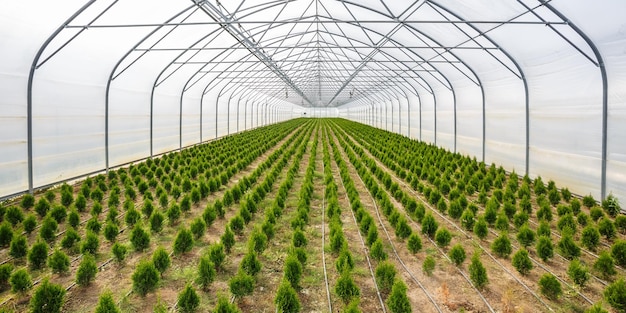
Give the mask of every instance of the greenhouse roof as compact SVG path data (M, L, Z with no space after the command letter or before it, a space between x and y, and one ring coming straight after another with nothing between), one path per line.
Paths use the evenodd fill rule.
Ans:
M0 195L10 194L196 143L211 136L218 137L255 124L253 117L239 117L239 112L252 112L256 103L257 127L260 109L301 113L321 109L388 129L387 102L391 105L391 130L513 169L532 176L541 173L603 197L610 191L620 193L626 180L626 150L623 125L626 114L626 24L623 17L626 1L614 0L597 2L577 0L349 0L177 0L92 0L36 1L3 1L0 5L0 107L2 154L0 158ZM565 168L578 168L583 172L562 176ZM65 160L76 153L83 163Z

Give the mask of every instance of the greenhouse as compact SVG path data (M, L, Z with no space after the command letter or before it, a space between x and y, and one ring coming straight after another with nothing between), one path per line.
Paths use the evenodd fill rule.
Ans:
M619 0L393 0L125 0L5 1L0 2L0 312L261 312L626 312L626 216L620 205L626 195L626 2Z

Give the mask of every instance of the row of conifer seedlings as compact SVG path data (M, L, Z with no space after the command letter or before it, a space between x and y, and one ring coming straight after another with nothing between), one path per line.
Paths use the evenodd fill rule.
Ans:
M537 233L548 237L540 237L537 243L537 252L544 261L553 256L551 239L549 238L552 212L549 204L555 205L560 218L556 226L563 234L557 246L560 258L572 259L566 273L574 283L582 287L591 276L585 265L577 259L581 250L572 239L571 227L576 227L571 211L578 211L578 222L585 227L580 239L584 246L593 250L597 246L599 237L598 230L588 224L589 218L580 209L579 199L572 198L566 187L558 191L551 180L545 188L540 176L532 183L526 175L522 180L522 186L518 188L518 179L515 173L511 173L504 194L500 189L506 181L502 168L497 169L493 164L486 172L483 162L476 168L496 178L494 182L488 182L488 189L495 188L490 199L486 197L485 187L481 189L477 201L486 208L485 215L479 217L477 221L473 218L474 211L467 211L472 207L477 209L476 203L464 201L470 206L463 211L458 200L464 200L463 190L458 198L459 192L454 181L450 182L452 190L433 189L432 191L421 182L415 184L417 180L411 170L406 171L402 167L410 163L395 163L396 158L409 157L416 151L414 147L404 146L410 153L400 156L397 151L379 143L377 140L394 141L390 138L385 139L370 132L367 137L362 136L363 130L351 133L361 140L367 140L370 147L375 147L384 153L372 151L383 158L379 159L397 173L396 174L410 182L413 188L431 194L426 198L439 208L444 207L443 212L460 221L464 228L472 230L482 239L487 236L487 225L494 226L505 233L498 236L491 246L492 252L505 258L511 253L511 245L506 235L510 218L518 231L517 238L524 247L534 243L535 234L528 226L528 215L532 213L529 198L531 187L535 193L537 202L540 207L537 214L539 221ZM606 278L615 273L613 266L613 257L619 260L626 250L621 247L626 245L623 241L617 240L611 250L612 256L603 251L595 262L593 267ZM539 279L540 290L547 298L556 299L562 292L559 280L549 271ZM585 206L589 208L595 220L600 219L598 226L603 230L612 225L614 234L615 227L600 210L591 196L586 196L582 199ZM512 258L512 265L523 275L527 275L533 265L525 248L520 248ZM602 204L608 215L615 217L615 225L620 225L626 216L619 214L619 202L610 194ZM624 290L624 283L618 281L605 290L605 296L612 305L620 303L612 295L617 294ZM508 213L510 207L514 208L516 195L521 199L520 206L524 211ZM494 213L502 202L505 197L504 205L507 215ZM442 203L443 197L450 197L449 205ZM588 310L603 310L600 306L594 305ZM474 164L469 158L460 158L467 161L465 166ZM455 179L463 178L467 180L467 175L454 175ZM431 199L436 192L440 197L439 201ZM458 215L453 214L456 207L461 207ZM465 186L466 181L459 181L457 186ZM559 204L560 199L572 205ZM585 300L591 301L576 289ZM589 239L595 243L590 246ZM443 173L442 177L449 176ZM460 171L465 172L461 166ZM590 255L594 254L584 251Z
M96 254L99 246L99 242L95 228L99 231L99 223L86 223L89 229L87 237L83 240L80 249L87 257L79 258L74 258L74 261L80 259L82 260L78 268L76 281L64 289L69 289L76 283L80 285L88 285L95 277L96 272L111 260L111 258L99 266L96 265L95 259L92 255ZM109 213L106 219L109 221L104 229L106 238L113 242L116 238L119 231L116 224L118 215L115 213L117 209L113 201L110 200L117 190L119 196L119 188L114 188L118 185L113 184L119 177L128 182L125 178L128 172L135 176L136 169L140 167L145 168L145 164L150 163L153 165L160 160L167 160L167 156L162 159L155 159L155 162L148 161L138 166L131 166L127 171L124 169L109 172L108 177L111 181L112 190L109 196ZM141 251L143 247L149 245L149 234L142 229L139 225L141 215L135 209L132 201L134 197L129 198L133 193L128 192L132 186L127 184L125 208L130 211L137 214L129 214L126 211L126 221L133 230L131 234L131 242L137 251ZM50 254L48 261L53 271L63 273L69 268L69 262L66 255L60 250L56 250L54 253ZM32 285L29 274L25 269L14 272L17 274L13 280L18 291L23 293L29 289ZM46 249L39 248L37 242L31 250L32 257L28 258L38 262L28 262L31 264L44 264L47 256ZM127 247L116 241L112 248L115 260L122 262L127 254ZM68 234L74 234L74 244L79 240L77 233L71 221L73 214L69 216L70 224L64 238L61 243L67 249L71 249L68 244ZM151 208L151 217L158 212L152 205L152 208L149 195L144 204L143 213L147 212L147 208ZM54 299L47 299L46 302L57 304L61 305L64 298L64 294L56 293ZM104 175L98 175L95 180L96 182L96 189L102 191L104 184ZM46 283L39 288L53 289L60 286L50 283ZM2 266L1 273L3 275L11 272L6 270L11 265L7 262ZM94 197L92 205L97 208L103 197ZM88 179L83 182L83 186L88 186L93 185L93 180ZM70 189L68 185L63 185L61 193L66 194ZM155 226L154 219L150 218L151 228L155 231ZM144 198L152 193L147 190L143 190ZM97 222L98 211L90 220ZM87 191L94 192L84 188L80 188L81 195ZM52 198L49 191L44 195L48 199ZM105 293L102 298L111 298L109 293ZM163 251L158 249L156 255L161 255ZM285 136L288 133L286 129L282 131ZM156 230L157 233L163 228L160 226ZM234 173L234 171L228 173L231 177ZM159 224L162 225L163 220L161 217ZM142 181L139 179L135 179L135 182ZM52 304L48 307L56 307ZM36 298L30 301L35 302ZM83 207L80 203L78 207ZM43 260L44 263L39 262ZM48 293L51 295L55 293Z
M377 227L372 217L363 206L360 200L359 193L356 188L352 179L347 165L334 141L330 139L330 145L333 151L334 159L339 168L341 177L349 199L351 207L354 213L359 226L360 231L366 239L366 243L369 248L371 258L377 262L375 273L375 280L389 311L393 313L400 313L411 312L412 307L407 295L407 289L406 285L399 276L396 269L392 263L387 261L388 257L378 233ZM417 234L410 234L411 239L407 243L416 253L421 247L421 240ZM359 164L352 154L347 150L345 150L350 160L359 171ZM373 193L370 189L373 195L380 195L377 193Z

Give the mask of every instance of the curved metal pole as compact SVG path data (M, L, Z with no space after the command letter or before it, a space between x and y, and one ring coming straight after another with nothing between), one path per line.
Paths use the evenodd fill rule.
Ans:
M28 78L27 89L27 148L28 170L28 183L29 193L33 195L34 189L33 160L33 91L34 75L40 58L45 50L54 38L70 23L81 14L95 2L95 0L90 0L71 16L49 36L46 40L40 47L31 64ZM105 149L107 152L106 163L106 167L108 171L108 140L105 140ZM108 134L108 124L105 124L105 134Z

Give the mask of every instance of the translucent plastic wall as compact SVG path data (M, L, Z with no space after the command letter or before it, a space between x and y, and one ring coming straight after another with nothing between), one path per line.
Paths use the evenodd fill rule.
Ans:
M557 182L578 194L591 194L598 199L610 192L626 199L626 68L624 13L626 4L623 0L590 1L576 0L481 0L469 1L449 0L407 1L375 0L351 1L319 0L270 1L258 0L180 0L77 0L49 1L37 0L28 2L0 1L0 197L4 197L257 127L297 117L327 117L340 116L418 139L516 172Z

